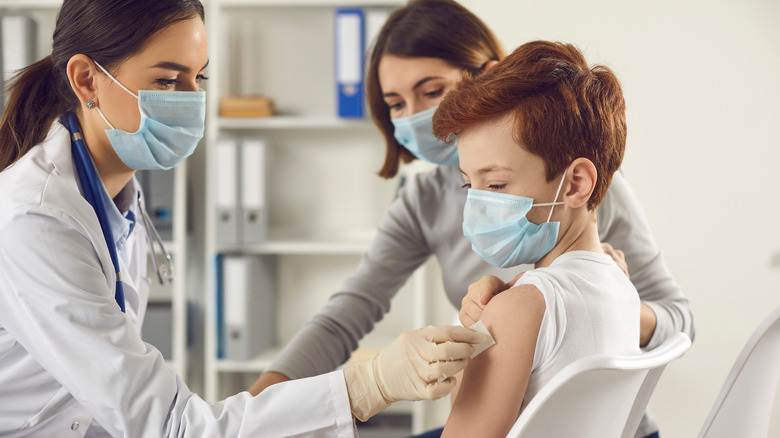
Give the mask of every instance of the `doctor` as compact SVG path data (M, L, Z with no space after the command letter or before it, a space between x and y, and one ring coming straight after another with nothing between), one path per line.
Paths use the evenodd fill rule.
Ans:
M58 16L51 55L23 70L14 83L0 129L0 398L0 436L93 437L354 436L353 415L364 420L398 400L436 399L447 394L476 344L485 336L462 327L430 327L405 333L372 359L336 372L275 386L254 399L247 391L217 403L207 403L192 392L165 364L160 353L139 337L147 303L149 279L146 274L147 237L153 232L144 219L143 196L133 174L139 169L170 169L190 155L203 135L205 93L198 90L208 60L203 8L198 0L65 0Z

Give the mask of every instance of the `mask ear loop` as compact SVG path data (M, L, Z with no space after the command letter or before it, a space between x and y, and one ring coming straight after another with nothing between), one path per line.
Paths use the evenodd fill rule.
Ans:
M109 122L102 112L98 106L97 107L96 105L95 110L96 108L99 114L108 126L113 130L115 129L113 125Z
M122 84L111 74L101 65L96 61L92 61L114 82L118 85L124 90L133 96L133 97L138 98L138 95L137 95L131 91Z
M96 66L100 68L110 79L118 85L124 90L137 99L138 99L138 96L127 88L122 84L100 64L97 61L93 60ZM113 130L116 128L110 123L102 112L99 106L95 106L99 114L108 126Z
M563 176L559 184L553 203L551 204L551 208L550 212L548 216L547 222L549 222L553 213L554 207L555 205L563 203L561 202L556 202L566 176L566 171L564 171Z

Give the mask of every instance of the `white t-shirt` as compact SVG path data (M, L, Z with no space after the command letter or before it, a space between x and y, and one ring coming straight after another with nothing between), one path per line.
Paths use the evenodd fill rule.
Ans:
M537 341L532 371L523 403L522 409L554 375L567 365L580 358L595 354L626 355L640 355L639 341L640 319L640 302L635 287L609 256L588 251L573 251L564 254L555 259L549 267L536 269L526 272L516 285L529 284L536 286L542 293L546 306Z

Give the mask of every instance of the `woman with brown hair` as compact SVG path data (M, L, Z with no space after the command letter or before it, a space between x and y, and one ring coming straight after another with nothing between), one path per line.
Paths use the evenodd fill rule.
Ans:
M209 59L203 7L198 0L64 0L57 19L52 54L21 71L11 86L11 94L0 128L0 406L0 435L7 437L153 437L354 436L353 415L364 420L398 400L434 399L446 395L454 384L452 375L464 367L475 345L487 336L462 327L433 327L407 332L373 358L340 371L282 385L255 398L245 391L216 403L208 403L193 393L165 363L160 352L140 337L151 281L147 273L147 237L153 230L143 218L143 195L134 175L140 169L169 169L190 156L204 133L205 93L198 88Z
M391 299L416 269L434 254L441 266L446 295L455 309L461 308L461 321L466 325L475 322L484 303L479 296L480 291L496 292L507 286L497 278L511 279L528 269L528 265L500 268L509 265L496 253L497 267L489 264L473 251L462 230L466 192L458 165L456 144L446 144L433 137L432 118L438 104L463 75L478 75L504 57L501 45L483 22L456 2L449 0L413 0L392 14L380 32L369 59L366 87L373 118L385 140L386 154L380 176L390 178L397 174L400 164L419 159L438 164L432 171L417 175L406 182L377 232L375 239L356 271L330 299L327 305L290 342L251 389L256 394L273 383L317 374L334 369L346 361L358 345L358 341L390 310ZM622 175L618 171L599 209L598 231L601 239L624 252L631 280L638 291L641 302L641 333L637 343L646 349L654 349L673 333L683 331L693 338L692 315L686 299L665 265L639 204ZM647 436L657 428L649 421L640 428ZM486 276L473 289L468 286Z

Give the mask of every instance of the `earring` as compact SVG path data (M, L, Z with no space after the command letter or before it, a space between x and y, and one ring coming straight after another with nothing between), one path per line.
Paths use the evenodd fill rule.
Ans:
M95 108L95 104L94 101L90 100L88 100L85 105L88 109L92 109Z

